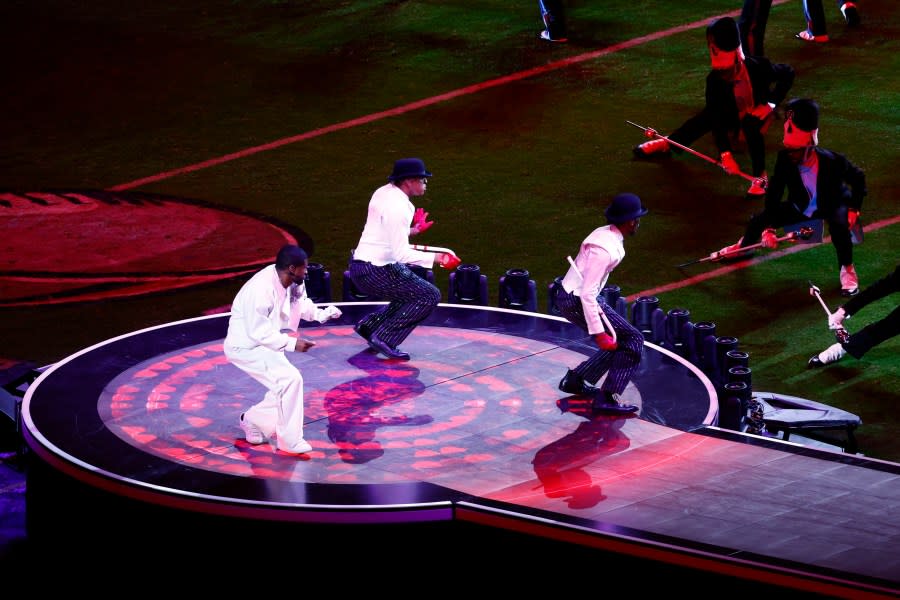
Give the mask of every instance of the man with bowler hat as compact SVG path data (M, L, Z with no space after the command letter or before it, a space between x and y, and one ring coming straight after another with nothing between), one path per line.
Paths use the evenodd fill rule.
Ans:
M760 241L767 248L777 248L776 228L799 223L812 219L824 219L828 226L832 243L836 251L842 296L855 296L859 290L858 278L853 261L853 245L851 231L857 227L862 203L867 191L864 172L841 154L818 146L819 106L813 99L799 98L788 103L785 115L783 147L777 155L773 175L767 188L764 211L750 218L743 237L736 243L720 250L718 254L727 254ZM787 190L786 202L781 200Z
M557 288L555 302L562 316L591 335L599 348L594 354L573 369L569 369L559 384L559 390L571 394L592 396L592 409L603 412L628 413L638 410L637 406L621 403L620 398L641 361L644 339L640 331L606 303L600 292L604 288L611 273L625 257L624 238L635 235L640 225L640 218L649 213L637 195L630 193L620 193L614 197L605 211L607 225L596 228L584 239L574 260L570 260L570 267ZM605 374L606 378L599 388L593 385Z
M387 183L375 190L369 202L367 219L349 266L349 278L360 291L390 301L387 306L362 318L353 329L367 341L371 348L390 359L409 360L411 356L398 347L411 333L416 326L429 316L440 300L441 294L438 288L412 271L408 265L417 265L430 270L436 261L445 269L454 269L461 261L456 255L448 252L435 253L414 250L409 243L409 236L421 233L432 226L433 221L428 221L428 212L414 206L410 198L424 195L428 181L433 174L426 170L424 162L418 158L403 158L396 161Z

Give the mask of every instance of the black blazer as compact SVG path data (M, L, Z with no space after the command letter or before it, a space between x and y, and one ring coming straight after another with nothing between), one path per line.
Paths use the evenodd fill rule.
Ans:
M840 205L860 211L863 199L867 193L864 172L852 163L842 154L821 148L815 147L819 162L817 180L817 210L824 215L831 215ZM785 190L787 188L787 202L793 205L802 213L809 205L809 197L800 175L799 166L791 160L787 149L778 152L773 173L769 180L766 192L765 212L775 216Z
M712 130L717 146L720 150L730 148L730 144L727 140L728 132L737 131L740 126L739 114L734 94L734 86L732 81L724 79L715 69L707 75L705 92L706 104L705 110L712 116ZM744 61L751 83L755 106L769 102L777 106L783 101L793 84L796 72L789 64L773 63L765 57L747 56Z

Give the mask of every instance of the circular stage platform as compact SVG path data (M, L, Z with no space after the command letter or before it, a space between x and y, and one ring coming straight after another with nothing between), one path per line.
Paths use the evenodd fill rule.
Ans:
M304 375L305 437L314 449L303 455L288 455L267 444L248 445L238 424L240 414L263 396L262 386L226 361L222 349L229 314L196 318L141 330L89 347L49 367L28 388L22 403L23 433L28 446L27 495L28 563L104 568L143 576L140 584L168 589L167 579L146 578L148 568L196 576L199 563L245 567L254 560L301 561L309 573L341 582L341 588L368 591L375 578L416 573L462 594L471 591L472 578L497 577L497 558L524 568L507 583L521 593L531 592L533 569L603 565L604 573L635 577L651 575L667 582L718 589L740 578L745 589L761 593L785 590L840 595L893 593L899 564L852 559L866 548L877 548L880 556L898 556L896 539L867 534L892 526L877 507L900 500L897 466L716 427L718 401L713 383L691 362L661 346L645 342L643 360L622 398L640 409L629 416L593 413L588 399L559 392L558 381L596 348L588 335L557 316L490 307L443 304L401 345L413 357L409 362L382 359L353 330L353 324L383 302L341 302L342 318L323 324L304 324L303 335L317 341L309 352L287 354ZM846 527L846 496L858 507L872 507L838 561L822 530ZM809 505L822 517L810 528Z
M405 521L447 517L452 501L488 493L519 475L523 464L532 476L535 455L590 418L587 399L568 396L556 388L563 374L595 349L588 336L559 317L501 309L442 304L402 345L413 356L409 362L387 360L372 352L351 328L354 322L381 303L343 303L343 317L325 324L303 323L303 334L318 343L310 352L287 354L304 375L306 437L314 448L308 455L288 455L266 444L253 446L245 442L238 426L239 414L262 397L263 387L228 362L221 351L229 315L223 314L173 323L136 332L98 344L57 363L33 382L22 405L28 445L49 465L94 487L152 503L211 514L307 522ZM717 404L713 385L693 364L664 349L647 343L643 363L623 398L641 408L635 419L688 431L713 423ZM632 419L604 417L599 419L624 438Z

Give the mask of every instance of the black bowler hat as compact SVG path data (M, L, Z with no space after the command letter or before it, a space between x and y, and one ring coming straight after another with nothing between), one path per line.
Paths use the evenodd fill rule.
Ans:
M738 48L740 44L740 36L737 24L732 17L723 17L712 22L707 28L707 38L719 49L723 51L732 51Z
M389 181L395 182L403 179L412 178L417 178L432 177L432 173L426 170L424 162L420 159L416 158L404 158L397 160L394 164L393 171L388 178Z
M645 215L648 213L648 209L642 206L640 198L634 194L630 193L620 193L614 197L611 203L605 211L606 220L613 224L619 224L636 219Z
M818 105L815 101L810 99L801 98L790 101L786 106L786 110L792 124L802 131L811 132L818 128L819 109Z

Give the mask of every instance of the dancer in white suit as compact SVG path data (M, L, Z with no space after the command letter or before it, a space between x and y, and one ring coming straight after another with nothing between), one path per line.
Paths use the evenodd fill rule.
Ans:
M306 294L304 282L308 265L307 252L295 245L286 245L279 250L275 263L262 269L243 285L234 299L223 351L229 361L264 385L268 390L263 399L240 416L240 425L249 444L261 444L274 436L278 450L293 453L307 453L313 448L304 438L303 378L300 372L286 357L285 352L307 352L315 343L300 338L296 333L301 320L323 322L341 316L341 312L335 305L319 309Z

